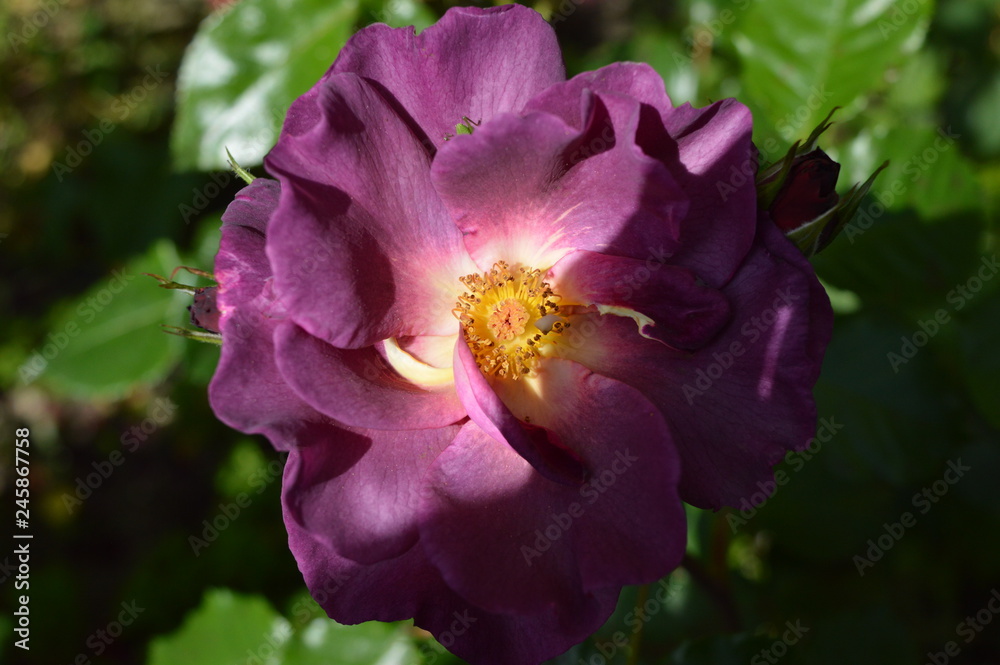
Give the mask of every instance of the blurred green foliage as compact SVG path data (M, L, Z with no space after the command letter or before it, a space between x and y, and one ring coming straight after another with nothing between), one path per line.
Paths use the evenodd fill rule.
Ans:
M287 547L279 507L281 458L260 439L243 437L215 421L204 394L219 351L162 334L157 323L183 324L183 301L139 272L167 274L178 264L211 269L221 213L240 185L224 168L225 145L245 167L258 167L290 102L323 72L352 31L375 20L424 28L453 3L436 0L248 0L213 10L203 1L15 1L0 9L3 65L0 69L0 291L5 333L0 341L0 432L28 426L32 434L32 662L181 663L286 663L458 663L425 633L406 624L338 627L309 600ZM833 295L839 317L816 394L822 422L814 446L778 466L785 480L765 503L717 513L689 509L689 560L659 585L624 591L618 610L602 631L554 662L694 665L752 663L891 665L924 661L955 640L964 665L995 663L1000 647L1000 620L965 643L960 623L983 609L1000 582L1000 500L994 483L1000 465L1000 280L994 280L1000 183L1000 10L993 0L854 0L812 5L791 0L540 0L534 5L556 26L571 75L616 60L646 60L662 74L674 102L698 105L733 95L751 107L763 161L773 161L837 105L836 123L819 142L841 163L843 191L890 159L855 221L813 264ZM99 639L130 601L143 610L109 645ZM10 436L1 437L3 502L11 506ZM14 651L8 614L0 618L4 663ZM8 561L0 554L4 598L15 597ZM857 563L881 539L892 544L869 566ZM956 460L969 468L955 484L941 481Z

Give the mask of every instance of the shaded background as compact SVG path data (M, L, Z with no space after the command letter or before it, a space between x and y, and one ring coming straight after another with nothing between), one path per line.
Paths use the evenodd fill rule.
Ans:
M158 289L142 272L168 273L180 264L211 270L221 213L242 183L225 171L225 147L256 174L290 101L318 79L352 31L374 21L426 27L448 3L411 0L250 0L214 10L202 2L11 0L0 11L0 253L2 320L0 343L0 477L4 522L14 526L14 429L30 428L31 652L14 649L12 627L16 574L13 544L0 548L2 662L78 663L457 663L425 634L405 624L341 627L319 618L288 551L279 508L281 459L262 438L241 436L218 423L208 407L205 391L218 349L161 333L159 323L185 325L187 297ZM851 228L814 262L839 315L817 394L822 427L811 452L790 456L781 467L786 481L767 502L716 514L690 509L689 560L659 587L625 590L619 610L602 631L556 663L1000 663L1000 622L988 604L1000 595L1000 308L995 213L1000 197L1000 11L991 1L847 0L811 7L797 0L613 1L543 0L535 6L555 23L571 75L618 60L648 61L663 75L674 102L700 105L735 95L755 111L755 139L769 162L810 131L835 105L843 107L820 142L843 166L838 190L865 179L883 159L891 159Z

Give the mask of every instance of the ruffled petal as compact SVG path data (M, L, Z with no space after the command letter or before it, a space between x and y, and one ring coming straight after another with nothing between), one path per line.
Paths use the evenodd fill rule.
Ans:
M392 108L369 83L350 73L327 77L313 97L299 99L298 106L315 105L317 120L303 133L284 132L264 163L282 184L280 200L268 232L267 253L274 271L276 285L292 317L303 329L337 347L358 348L398 335L453 334L456 322L450 312L462 290L458 277L474 270L459 233L429 182L430 155ZM296 118L308 114L298 107Z
M464 235L466 246L476 263L485 270L499 260L546 269L573 248L645 259L654 249L668 255L674 251L676 226L687 207L687 200L664 165L643 153L635 144L634 137L639 119L639 104L622 96L600 96L577 96L577 102L589 106L587 126L578 130L552 114L537 112L525 116L499 115L469 136L458 136L440 150L432 166L433 183Z
M574 607L592 590L657 580L678 564L686 543L683 511L675 489L680 467L665 424L659 412L637 391L621 383L594 374L572 362L549 359L540 379L545 390L553 391L541 408L531 408L542 426L557 432L562 441L585 461L592 474L584 484L575 486L550 482L510 448L482 431L474 421L465 425L451 446L437 458L428 477L433 491L425 497L420 535L426 552L452 588L472 602L491 611L508 613L537 612L548 606Z
M685 516L678 497L677 485L681 476L681 461L665 419L640 392L624 383L595 374L581 364L564 359L543 358L527 388L510 381L494 381L494 389L511 411L558 436L564 446L582 459L590 472L587 482L576 491L586 513L574 527L574 550L587 553L580 560L585 589L592 590L604 585L636 584L661 577L678 565L686 545Z
M278 449L286 450L292 435L321 417L293 393L284 381L275 363L272 336L275 327L284 317L283 308L272 288L271 273L264 248L269 219L277 204L279 185L274 181L259 177L240 192L224 214L220 247L215 263L215 276L219 283L218 300L223 341L219 362L209 388L209 399L214 412L226 424L242 432L265 434Z
M580 102L581 97L587 90L596 93L612 93L627 97L662 112L667 112L673 108L660 75L646 63L619 62L608 65L599 69L579 74L569 80L544 90L525 106L525 112L542 111L558 115L574 128L582 129L586 123L586 108Z
M290 503L291 484L286 480L297 475L300 461L290 457L285 468L282 497L284 520L288 535L289 546L312 596L331 618L343 624L355 624L373 620L382 621L398 621L413 617L425 603L431 603L446 591L439 574L428 562L419 545L412 546L396 557L371 564L363 564L344 557L316 538L311 531L302 526Z
M277 364L285 380L302 399L316 410L348 426L386 430L414 430L443 427L465 418L465 410L452 385L431 391L414 385L398 375L374 346L357 349L338 349L309 334L292 322L285 322L276 329L275 338Z
M641 145L647 153L660 159L671 171L679 185L690 197L691 205L680 227L680 249L671 259L672 263L691 269L709 284L718 287L727 282L739 267L753 244L756 215L756 158L751 140L752 118L749 109L735 99L725 99L700 109L685 104L661 115L658 120L651 112L644 114L643 128L639 133Z
M555 482L575 486L582 482L588 473L586 466L576 455L564 448L552 433L539 427L526 426L509 410L486 380L479 368L467 342L462 338L455 346L454 367L457 392L470 418L479 425L480 429L496 441L507 445L546 478Z
M576 129L583 129L588 121L574 97L588 91L601 95L613 93L632 98L641 104L640 118L634 140L644 152L660 161L669 171L690 200L690 205L678 226L676 243L669 248L672 263L692 269L709 284L717 287L727 282L738 267L753 241L756 212L755 172L756 166L751 140L752 119L749 110L734 99L725 99L698 110L687 104L675 108L666 93L662 79L649 65L640 63L616 63L591 72L583 73L564 83L546 90L528 104L526 110L542 110L556 114Z
M550 270L551 283L565 303L597 305L600 312L632 317L637 321L641 335L680 349L695 349L701 347L716 335L730 319L730 308L727 299L717 290L702 283L692 271L653 260L644 261L578 250L566 256Z
M438 604L427 603L415 618L415 624L428 630L455 655L478 665L536 665L562 654L596 632L610 617L616 607L620 588L608 588L585 594L582 603L569 609L550 607L536 613L518 614L500 614L473 607L456 594L447 592Z
M519 111L534 95L566 77L554 31L538 13L523 6L508 5L485 9L466 7L449 9L437 23L415 36L412 28L394 29L384 25L373 25L357 33L343 48L331 71L338 73L351 72L374 82L402 116L406 118L425 144L432 149L444 145L446 135L456 134L456 126L466 117L474 123L487 122L498 113Z
M409 431L349 430L333 425L313 429L310 439L301 441L288 457L284 494L288 515L315 538L328 544L342 556L360 562L372 563L399 556L415 544L418 537L417 518L427 470L439 453L450 444L459 430L458 426Z
M355 624L371 620L396 621L413 617L416 625L429 631L456 656L484 665L536 665L564 652L590 635L606 622L616 606L619 589L604 589L585 596L585 602L567 611L552 607L538 613L511 615L491 613L473 605L452 591L427 559L419 543L397 557L372 564L362 564L346 559L318 541L294 519L285 505L285 520L289 535L289 544L312 596L331 618L343 624Z
M725 505L735 506L774 476L771 468L790 450L803 449L814 434L816 411L811 389L817 379L832 327L832 309L806 258L766 219L758 227L759 241L734 279L723 290L734 310L730 324L712 342L694 353L679 352L635 334L635 324L619 317L588 315L575 317L558 353L576 360L600 374L623 381L639 389L667 418L682 460L681 499L699 507L717 509Z

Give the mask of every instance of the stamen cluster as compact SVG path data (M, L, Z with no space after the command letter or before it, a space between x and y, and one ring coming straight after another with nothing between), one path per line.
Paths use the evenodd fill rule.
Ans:
M468 290L461 296L453 312L462 325L463 332L481 370L488 375L517 379L531 372L537 366L540 348L550 341L549 336L559 334L570 324L557 319L559 298L542 278L543 271L522 266L515 269L502 261L494 264L493 268L484 274L472 274L459 278Z

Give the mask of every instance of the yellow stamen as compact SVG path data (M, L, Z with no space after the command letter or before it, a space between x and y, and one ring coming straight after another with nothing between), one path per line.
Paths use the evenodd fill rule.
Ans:
M540 348L550 342L549 338L562 332L565 327L562 321L554 320L554 315L559 312L558 297L542 279L542 271L524 267L512 268L503 262L497 262L491 270L483 274L472 274L459 278L468 290L459 299L453 313L461 322L464 335L482 372L496 377L517 379L532 372L538 363Z

